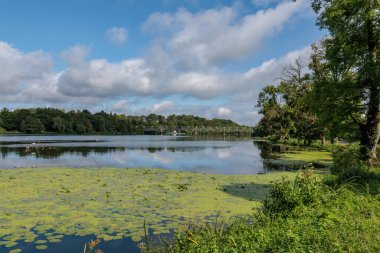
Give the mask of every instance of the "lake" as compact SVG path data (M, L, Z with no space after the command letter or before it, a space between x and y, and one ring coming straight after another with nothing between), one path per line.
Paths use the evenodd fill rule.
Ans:
M96 238L102 238L100 247L105 253L140 252L137 246L143 239L145 221L151 236L172 234L173 230L196 219L203 221L213 221L216 216L230 217L237 214L251 213L253 208L259 206L270 182L280 179L285 174L271 173L256 175L267 170L262 161L270 155L273 148L264 142L257 142L247 139L238 139L223 137L216 139L209 139L202 137L170 136L76 136L2 135L0 139L0 151L1 155L0 174L0 252L61 253L82 252L84 243Z
M31 167L111 167L123 168L127 167L138 168L162 168L174 170L223 174L256 174L265 169L263 165L263 143L250 140L230 140L223 138L212 140L201 138L181 136L58 136L5 135L0 137L0 151L1 159L0 168Z

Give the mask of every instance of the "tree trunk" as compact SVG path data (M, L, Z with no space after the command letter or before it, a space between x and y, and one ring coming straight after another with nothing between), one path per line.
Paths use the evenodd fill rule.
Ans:
M335 144L336 138L335 132L331 127L329 130L330 134L329 132L330 142L331 144Z
M375 39L374 28L374 23L370 21L367 22L368 44L369 68L367 69L368 73L367 79L365 85L369 88L368 109L366 114L367 118L365 125L361 127L361 153L362 159L366 161L370 164L378 163L376 148L379 141L380 133L380 93L379 72L377 64L377 40Z
M374 87L370 90L369 103L369 107L367 113L367 120L365 125L361 126L361 139L360 143L361 147L361 155L363 160L373 164L378 162L377 155L377 145L379 141L380 133L380 113L379 109L380 101L380 91L379 87Z

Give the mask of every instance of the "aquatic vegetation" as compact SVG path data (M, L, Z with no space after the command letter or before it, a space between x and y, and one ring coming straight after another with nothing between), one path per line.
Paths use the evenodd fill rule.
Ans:
M96 240L91 240L88 244L88 251L87 248L87 242L84 246L84 250L83 253L90 253L94 252L95 247L102 242L101 241L98 237Z
M59 242L62 237L73 235L81 236L93 235L102 240L122 239L129 236L136 242L141 240L144 235L144 219L148 228L152 228L156 234L169 233L171 228L177 228L194 220L201 221L211 220L219 214L227 218L237 214L244 214L251 213L253 208L259 206L267 191L266 187L270 182L281 178L285 175L293 177L293 173L288 172L259 175L217 175L172 171L157 169L137 169L89 168L74 169L70 168L24 168L22 169L0 170L0 225L0 248L5 247L11 250L17 250L18 242L34 243L37 249L43 249L48 247L48 243Z

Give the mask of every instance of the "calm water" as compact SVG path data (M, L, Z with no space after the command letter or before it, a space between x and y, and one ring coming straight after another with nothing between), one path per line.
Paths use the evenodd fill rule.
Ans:
M0 168L7 168L43 166L86 167L138 167L164 168L176 170L226 174L255 174L264 170L263 161L265 150L262 143L250 140L236 141L224 140L208 140L191 137L163 136L29 136L0 136L0 149L1 159Z

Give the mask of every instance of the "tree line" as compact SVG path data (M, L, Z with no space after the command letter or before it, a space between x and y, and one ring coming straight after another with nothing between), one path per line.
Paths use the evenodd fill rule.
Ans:
M317 24L321 29L329 30L329 35L319 42L313 44L311 59L307 69L303 71L304 66L298 61L293 65L286 67L279 86L269 85L263 88L259 96L257 105L264 116L256 127L254 134L261 136L270 136L280 139L296 138L305 144L311 144L312 140L323 139L327 136L333 144L337 137L347 140L356 140L360 142L360 152L362 160L372 163L377 163L377 146L380 136L380 65L378 58L380 47L380 4L378 0L343 1L312 0L312 7L318 15Z
M50 108L17 109L12 111L4 107L0 112L0 132L19 132L29 134L41 134L45 133L66 134L167 134L173 132L191 134L224 134L228 135L237 134L249 134L251 128L242 126L230 120L222 119L208 119L191 115L171 115L166 117L161 115L151 114L147 116L136 116L102 112L92 113L87 110L67 111L60 109Z

